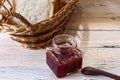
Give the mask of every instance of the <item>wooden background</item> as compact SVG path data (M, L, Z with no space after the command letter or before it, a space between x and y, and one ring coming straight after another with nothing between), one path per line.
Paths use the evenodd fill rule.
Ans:
M78 48L82 50L84 52L83 56L84 60L83 63L83 67L87 66L91 66L114 73L120 75L120 18L120 7L120 0L79 0L79 2L77 5L77 7L70 20L66 25L66 29L64 33L70 34L74 36L76 39L78 43ZM79 72L63 78L57 78L49 68L46 64L45 49L37 50L33 50L25 49L19 45L17 44L9 38L9 35L0 33L0 80L112 80L112 79L101 76L93 77L95 76L87 76L83 75Z
M79 0L78 7L81 7L82 9L82 16L87 17L120 17L120 0Z

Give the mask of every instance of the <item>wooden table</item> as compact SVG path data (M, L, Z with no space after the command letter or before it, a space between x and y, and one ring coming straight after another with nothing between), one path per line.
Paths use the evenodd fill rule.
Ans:
M84 9L85 8L90 8L94 10L96 8L98 8L97 4L99 3L104 6L105 4L101 4L103 3L106 1L112 2L114 1L107 0L101 1L103 0L95 0L97 1L91 0L84 0L88 2L89 3L83 4L84 1L83 0L81 4L84 10L83 12L84 14L82 15L80 11L80 7L79 5L76 12L75 10L75 12L66 26L67 28L64 33L70 34L73 36L74 36L78 43L78 48L82 50L84 52L83 56L84 60L83 63L83 67L88 66L92 66L96 68L100 69L120 75L120 20L118 16L118 13L115 13L111 12L111 14L107 15L107 17L103 15L107 14L107 10L104 14L101 12L101 14L97 14L97 11L95 16L94 12L92 12L87 9ZM46 64L46 60L45 49L37 50L33 50L25 49L17 44L13 41L11 40L7 34L4 34L0 33L0 80L113 80L111 79L106 77L100 76L88 76L82 75L80 71L79 72L63 78L57 78L49 68ZM117 2L113 4L115 4L120 1L114 0ZM91 13L90 15L86 15L89 13ZM89 5L92 3L92 5L90 6ZM87 6L88 6L90 7L86 7Z

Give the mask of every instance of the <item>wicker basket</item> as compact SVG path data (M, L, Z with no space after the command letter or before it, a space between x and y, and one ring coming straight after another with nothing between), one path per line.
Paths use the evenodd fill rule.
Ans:
M5 10L0 10L0 12L2 16L1 20L0 21L0 32L5 32L9 33L12 39L18 42L23 46L26 48L37 49L43 48L47 46L51 43L52 38L56 35L61 34L65 28L64 25L68 20L70 18L71 12L72 14L74 7L75 9L75 3L79 0L64 0L64 2L67 2L65 6L58 11L58 12L48 19L45 20L33 25L28 21L21 15L13 11L14 10L14 6L11 4L9 0L1 0L1 3L0 8L3 7L4 7ZM12 17L15 17L19 19L24 25L20 26L16 24L14 24L14 20L13 22ZM5 2L8 2L9 3L11 7L9 11L4 5Z

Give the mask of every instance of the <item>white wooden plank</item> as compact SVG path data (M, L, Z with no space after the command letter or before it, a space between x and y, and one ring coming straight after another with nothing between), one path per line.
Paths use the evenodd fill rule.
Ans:
M41 61L45 61L46 59L45 54L45 50L33 50L25 49L21 47L7 47L1 48L0 46L0 54L1 58L0 56L0 61L1 65L0 63L1 68L3 65L4 67L11 66L19 66L30 67L28 66L33 67L37 67L42 65Z
M15 43L12 39L11 40L9 35L4 33L0 33L0 47L18 47L20 46L16 44L16 41Z
M53 72L48 69L45 68L47 67L35 68L21 67L5 67L7 68L2 68L2 71L0 67L0 71L1 77L0 75L0 80L87 80L85 79L90 80L112 80L112 79L101 76L97 77L83 76L80 72L78 73L73 74L69 76L67 76L63 78L57 78L53 73Z
M115 30L120 30L120 19L116 18L87 18L79 17L77 13L73 14L78 16L77 17L73 16L71 18L67 24L66 25L66 29L69 30L96 30L99 31L97 30L101 31L110 30L108 31Z
M77 12L78 10L78 13L81 13L80 9L81 11L82 9L82 16L87 17L112 17L110 16L115 17L119 17L120 15L120 1L118 0L79 0Z
M118 48L85 48L84 51L84 56L83 54L84 58L84 65L82 66L91 66L104 70L111 70L109 71L117 74L120 75L120 67L119 68L120 64L120 49ZM117 71L118 69L119 71Z
M66 33L67 34L71 34L69 35L75 36L76 39L78 43L79 48L80 47L105 47L103 48L108 47L114 48L115 47L119 48L120 46L120 34L119 36L120 32L120 31L80 31L66 30L65 34Z

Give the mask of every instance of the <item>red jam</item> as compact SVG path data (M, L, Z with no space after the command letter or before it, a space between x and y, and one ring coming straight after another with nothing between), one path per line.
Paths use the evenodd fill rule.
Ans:
M66 42L61 42L58 44L57 42L57 47L54 46L55 48L47 50L46 55L46 60L48 65L55 74L57 77L63 77L71 73L76 72L80 69L81 69L82 65L82 52L76 48L71 45L74 43ZM63 35L61 36L65 36L67 35Z

